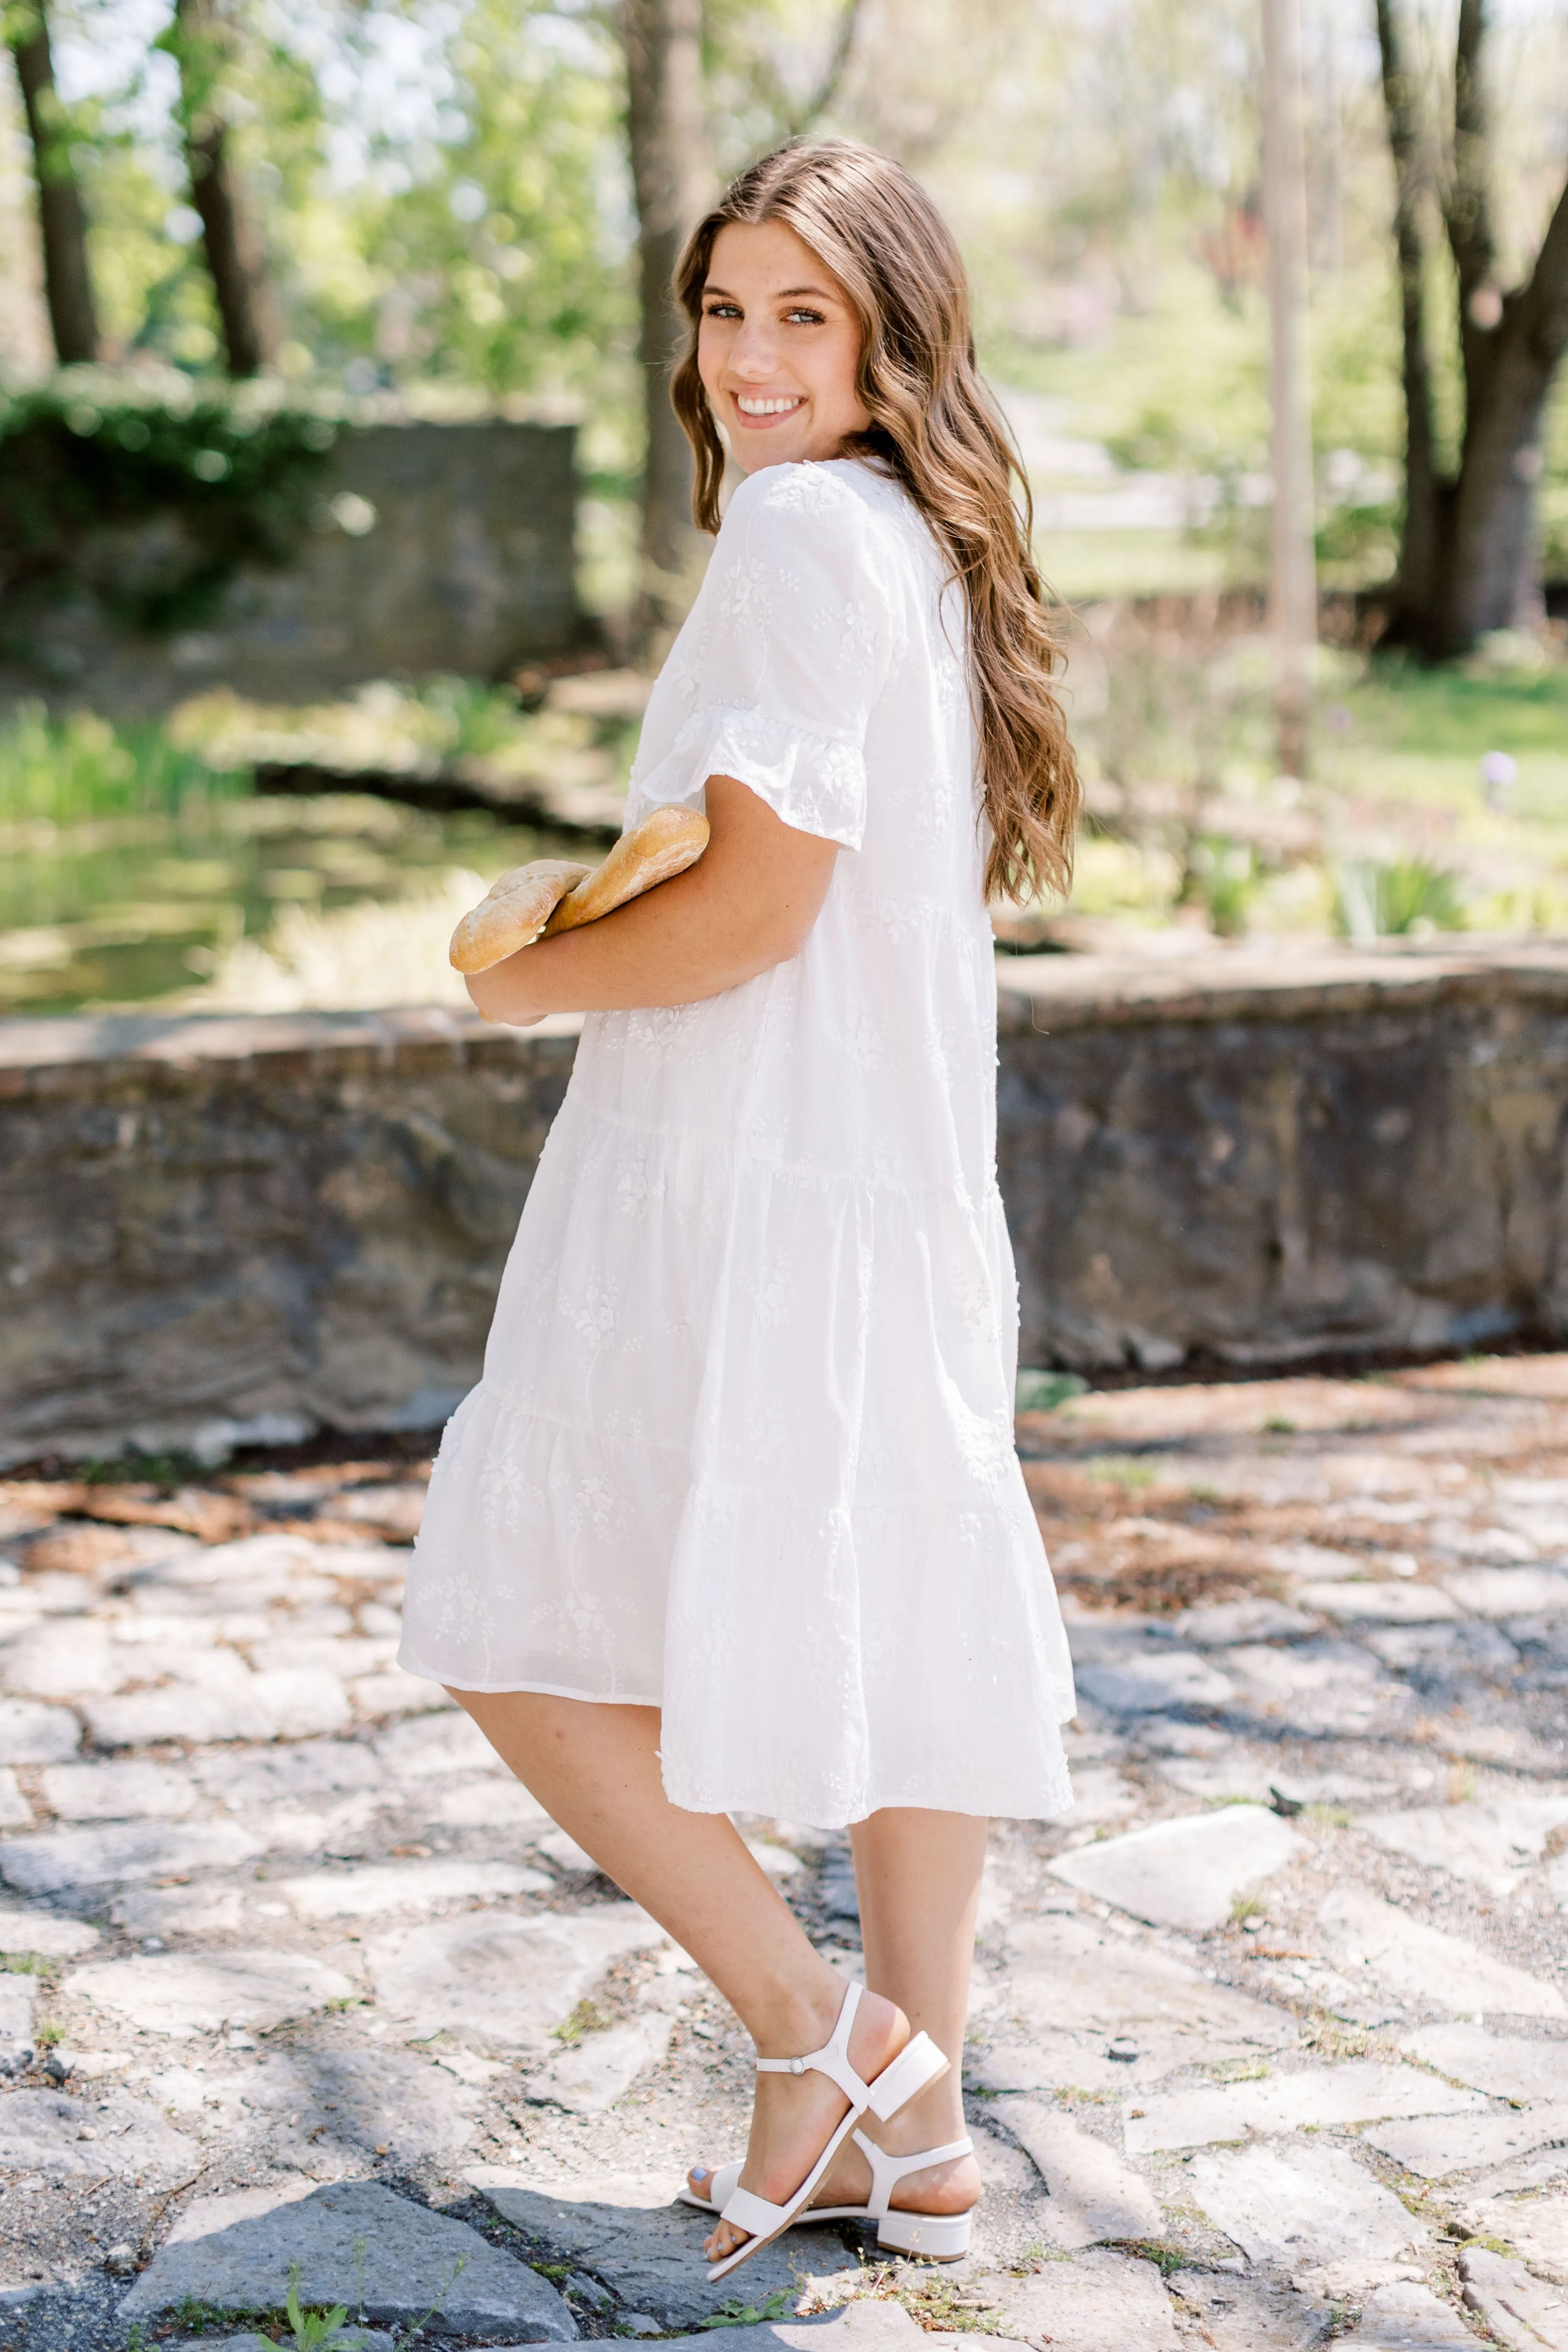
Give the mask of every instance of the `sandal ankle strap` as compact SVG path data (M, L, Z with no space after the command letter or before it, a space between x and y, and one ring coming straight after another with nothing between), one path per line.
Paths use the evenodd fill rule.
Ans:
M854 2018L859 2003L862 1987L852 1981L847 1987L839 2015L828 2043L815 2053L791 2059L757 2059L754 2065L758 2073L802 2074L807 2071L818 2071L828 2076L860 2112L870 2104L871 2091L849 2063L847 2051Z

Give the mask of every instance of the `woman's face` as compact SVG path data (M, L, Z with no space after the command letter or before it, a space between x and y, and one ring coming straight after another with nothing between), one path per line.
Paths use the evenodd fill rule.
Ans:
M838 455L847 437L868 429L871 418L856 394L856 373L862 341L859 322L840 283L795 232L780 223L724 226L715 241L704 290L698 349L699 369L712 411L739 465L749 473L775 463L829 459Z

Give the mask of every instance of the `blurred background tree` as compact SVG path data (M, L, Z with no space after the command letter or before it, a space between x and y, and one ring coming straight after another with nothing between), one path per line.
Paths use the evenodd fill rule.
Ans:
M1257 0L10 0L6 30L20 73L0 150L1 366L25 375L57 355L169 362L191 373L261 367L322 396L392 394L428 406L500 402L582 415L594 593L668 623L688 563L684 453L667 421L663 387L674 328L659 294L679 235L710 188L750 158L802 128L863 135L910 162L951 212L973 264L982 351L1029 449L1048 567L1068 593L1219 586L1260 576L1267 435L1259 211ZM1568 425L1550 361L1547 281L1522 294L1561 194L1568 77L1563 0L1384 0L1381 51L1378 0L1321 0L1305 15L1320 567L1328 585L1375 588L1394 576L1403 515L1411 300L1420 293L1426 480L1456 483L1488 356L1510 339L1533 349L1540 429L1511 451L1519 510L1512 542L1532 576L1568 571ZM1411 59L1396 178L1384 103L1390 26ZM1454 116L1456 58L1475 52L1456 144L1436 134ZM1120 528L1079 527L1085 498L1122 498ZM1445 624L1454 643L1497 617L1480 606ZM1494 289L1505 307L1493 329L1476 311Z

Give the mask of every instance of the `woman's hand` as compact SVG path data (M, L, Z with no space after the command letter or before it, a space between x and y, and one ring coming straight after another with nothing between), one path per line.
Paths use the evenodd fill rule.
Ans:
M713 776L705 786L710 841L698 864L600 919L532 944L468 980L469 997L485 1019L525 1028L553 1012L635 1009L687 1004L722 992L798 954L825 901L838 852L836 844L786 826L755 793L731 777Z

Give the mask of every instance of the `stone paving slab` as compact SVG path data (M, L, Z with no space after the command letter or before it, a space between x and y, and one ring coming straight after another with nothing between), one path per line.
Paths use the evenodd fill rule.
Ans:
M441 2333L500 2336L509 2330L518 2342L569 2342L580 2332L563 2302L550 2283L462 2222L434 2213L379 2184L361 2181L332 2185L230 2221L219 2198L186 2210L121 2305L121 2319L151 2318L189 2297L222 2308L247 2311L283 2305L296 2264L300 2301L305 2305L348 2301L372 2321L396 2326L419 2320L437 2305Z
M1522 2103L1536 2100L1568 2104L1568 2039L1529 2040L1495 2034L1476 2024L1447 2024L1424 2027L1404 2038L1401 2047L1440 2072L1492 2097Z
M1126 1391L1026 1422L1026 1473L1058 1569L1082 1679L1072 1813L1059 1823L997 1823L985 1879L967 2083L985 2194L972 2256L935 2276L879 2263L868 2233L808 2226L711 2291L696 2253L706 2219L668 2200L687 2161L743 2145L750 2048L714 1990L593 1868L442 1694L390 1666L406 1549L342 1539L361 1497L368 1528L413 1527L426 1469L373 1456L197 1482L167 1501L194 1528L289 1515L289 1528L223 1540L90 1520L68 1481L0 1484L18 1574L0 1586L0 1867L95 1853L107 1873L0 1903L0 1950L72 1962L55 1975L0 1975L3 2004L59 2032L5 2086L166 2132L231 2221L262 2219L279 2189L384 2189L395 2211L486 2221L499 2253L562 2264L584 2328L696 2328L732 2294L833 2303L875 2278L878 2294L997 2298L967 2316L1001 2339L1297 2352L1347 2329L1364 2347L1459 2324L1463 2232L1508 2248L1517 2294L1557 2295L1568 2160L1555 2110L1568 2107L1566 1612L1557 1605L1568 1548L1568 1358L1550 1387L1540 1361L1352 1381ZM9 2176L5 2259L33 2266L16 2352L120 2352L130 2279L101 2268L109 2244L167 2246L190 2197L151 2162L105 2171L102 2141L70 2137L57 2106L46 2164ZM845 1839L748 1816L742 1830L832 1964L858 1975L858 1897ZM518 2235L464 2177L483 2164L552 2208ZM584 2222L584 2189L629 2174L652 2200L605 2193ZM159 1841L217 1832L233 1861ZM1200 1910L1184 1864L1186 1850L1213 1863ZM906 2315L879 2300L878 2323L909 2337ZM1237 1850L1252 1833L1269 1843L1262 1872ZM1159 2243L1168 2278L1127 2250ZM1389 2183L1427 2190L1417 2218Z
M1069 2252L1100 2243L1157 2239L1163 2232L1160 2207L1149 2185L1112 2147L1046 2102L1025 2096L997 2099L993 2111L1035 2163L1048 2195L1043 2216L1049 2242Z
M668 2329L698 2324L737 2297L755 2308L781 2290L796 2292L797 2275L824 2259L822 2232L799 2226L753 2257L734 2279L710 2285L700 2248L712 2223L712 2215L674 2200L679 2179L670 2174L594 2177L548 2185L515 2167L481 2166L469 2168L464 2177L500 2215L533 2239L563 2252L606 2284L626 2308L651 2313Z
M1415 2067L1356 2061L1329 2069L1307 2070L1266 2080L1194 2087L1165 2095L1141 2095L1142 2114L1127 2116L1123 2141L1130 2155L1241 2139L1250 2134L1267 2136L1394 2116L1457 2116L1486 2108L1481 2095L1455 2086Z
M1189 2173L1193 2195L1208 2218L1253 2261L1298 2265L1359 2255L1385 2261L1424 2242L1426 2233L1394 2196L1340 2148L1303 2144L1285 2148L1267 2146L1194 2157Z
M1466 2247L1458 2256L1464 2303L1486 2323L1494 2336L1512 2352L1568 2352L1568 2294L1532 2278L1523 2265L1480 2247Z
M973 2283L976 2300L994 2301L1001 2314L1003 2334L1056 2352L1183 2352L1174 2312L1158 2268L1153 2263L1100 2250L1058 2263L1047 2263L1025 2279L981 2274Z
M68 1978L65 1989L99 2008L114 2011L150 2032L184 2039L201 2032L247 2026L262 2032L325 2008L331 2000L358 1998L358 1989L352 1979L311 1958L293 1953L265 1950L134 1958L89 1965Z
M89 2100L49 2091L24 2089L0 2095L0 2167L21 2171L39 2170L49 2176L97 2179L121 2173L143 2173L160 2185L190 2178L200 2167L199 2152L190 2139L172 2128L144 2104L117 2093Z
M1352 1885L1336 1888L1324 1901L1317 1918L1335 1964L1348 1971L1363 1971L1390 1992L1456 2011L1552 2019L1568 2017L1568 2004L1556 1986L1490 1956L1473 1943L1413 1918L1369 1891Z
M1237 1895L1258 1887L1303 1851L1303 1841L1283 1820L1265 1808L1244 1803L1133 1831L1062 1856L1050 1865L1053 1874L1152 1924L1202 1931L1224 1924Z
M1474 2347L1474 2334L1453 2306L1436 2297L1425 2285L1415 2282L1392 2284L1376 2289L1368 2298L1357 2324L1340 2340L1361 2347L1361 2352L1450 2352L1450 2347Z
M441 2031L464 2034L484 2047L545 2052L554 2027L564 2022L612 1961L629 1952L663 1943L663 1931L634 1905L617 1903L569 1917L556 1914L530 1918L481 1915L392 1933L366 1943L365 1960L379 2000L419 2040Z
M1547 2146L1568 2144L1568 2105L1531 2110L1389 2123L1363 2134L1366 2143L1392 2158L1405 2170L1433 2180L1500 2164Z

